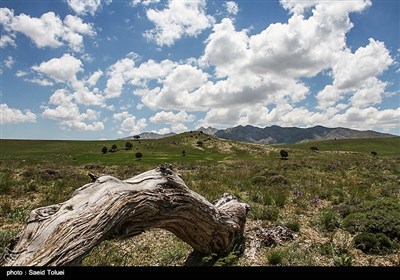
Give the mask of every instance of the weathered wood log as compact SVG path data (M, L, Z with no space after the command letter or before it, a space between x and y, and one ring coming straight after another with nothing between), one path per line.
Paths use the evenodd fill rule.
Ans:
M125 238L137 235L150 228L161 228L169 231L193 247L193 249L204 254L229 252L238 240L242 237L248 209L248 205L237 201L232 195L226 194L214 205L209 202L202 196L190 190L177 173L173 172L170 165L162 165L161 167L146 172L127 180L122 181L112 176L101 176L92 183L87 184L76 190L70 199L62 203L35 209L31 213L26 227L19 237L10 245L4 256L3 264L7 266L41 266L78 265L89 251L104 240L119 238Z

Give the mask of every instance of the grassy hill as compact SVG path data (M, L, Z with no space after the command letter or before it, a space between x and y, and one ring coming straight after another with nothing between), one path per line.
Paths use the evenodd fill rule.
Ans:
M398 266L400 221L400 156L399 152L400 138L323 141L281 146L272 146L229 141L196 132L188 132L163 139L132 141L133 150L125 150L125 141L58 141L0 140L0 252L4 251L4 245L24 227L30 211L35 208L64 201L70 197L74 190L89 182L88 172L112 175L125 180L161 164L170 161L189 187L211 201L218 199L225 192L231 193L251 206L246 225L244 254L234 253L218 260L215 264L226 265L363 265ZM139 236L125 240L104 241L85 258L83 265L184 265L192 248L164 230L152 229ZM291 230L292 238L280 244L265 244L252 252L252 238L260 228L271 228L281 225ZM101 154L102 147L110 148L113 144L117 145L118 151ZM289 153L289 160L280 159L279 152L284 147ZM144 156L140 161L135 158L135 153L140 151ZM317 146L320 152L316 153L310 150L310 146ZM371 156L371 151L377 152L377 157Z
M395 137L391 138L383 138L361 139L342 139L334 140L316 141L312 141L304 143L290 145L291 148L306 150L310 149L311 146L315 146L319 148L320 151L342 151L357 152L366 154L371 155L371 151L375 151L379 157L380 156L400 157L400 137Z

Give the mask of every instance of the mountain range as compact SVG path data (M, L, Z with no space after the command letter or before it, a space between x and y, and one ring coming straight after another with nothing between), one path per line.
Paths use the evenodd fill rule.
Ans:
M255 143L270 144L290 144L315 140L341 139L362 138L379 138L394 137L395 135L377 132L372 130L362 131L340 127L334 128L330 128L322 126L316 126L308 128L288 127L282 127L274 125L269 127L262 128L249 125L244 126L240 125L235 127L219 130L212 127L207 128L203 127L198 128L197 130L210 135L214 135L220 138L238 141ZM164 134L159 134L151 132L139 133L140 139L158 139L174 135L174 133ZM134 135L129 137L121 138L121 140L129 140L134 139Z

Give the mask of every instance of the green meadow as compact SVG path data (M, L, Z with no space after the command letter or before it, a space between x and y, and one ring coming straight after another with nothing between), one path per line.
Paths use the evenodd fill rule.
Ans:
M74 190L89 182L88 172L112 175L123 180L129 178L167 162L172 164L175 170L181 174L187 186L211 201L218 199L224 192L229 192L250 205L245 233L244 251L234 252L227 256L205 256L196 265L270 266L274 265L295 266L299 265L326 266L399 266L400 216L400 137L377 139L358 139L306 142L300 144L275 146L228 141L197 132L188 132L159 140L74 141L20 140L0 140L0 253L11 239L24 228L31 209L68 200ZM193 249L169 232L158 229L151 229L140 235L126 240L115 240L105 241L95 248L83 261L83 265L114 265L121 266L150 265L185 266ZM291 230L292 238L282 243L274 244L263 244L252 251L252 237L256 228L271 228L281 226ZM287 159L280 158L280 149L285 149L289 155ZM132 142L132 149L126 149L125 143ZM318 152L310 150L311 146L318 147ZM140 159L134 155L139 152L143 155ZM116 145L117 149L111 153L112 145ZM107 147L107 153L102 152L102 147Z

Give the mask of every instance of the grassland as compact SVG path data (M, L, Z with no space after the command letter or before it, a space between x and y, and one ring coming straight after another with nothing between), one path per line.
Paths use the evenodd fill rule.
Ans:
M0 251L23 228L30 211L37 207L61 202L67 199L75 189L89 182L88 172L110 174L124 180L165 162L171 163L182 176L188 187L212 201L218 198L225 192L230 192L251 206L245 232L245 250L243 254L234 253L213 261L214 265L382 265L400 266L399 234L400 230L400 138L325 141L281 146L275 146L241 143L219 139L196 132L186 133L158 140L129 141L133 144L132 150L125 150L125 141L52 141L0 140ZM84 260L83 265L186 265L192 248L164 230L153 229L139 236L126 240L105 241L93 250ZM264 245L252 252L252 237L256 228L270 228L279 225L292 229L293 238L281 244ZM280 160L279 151L284 147L289 153L289 160ZM105 145L109 150L113 144L117 145L118 151L102 154L101 150ZM318 146L319 152L310 151L310 146ZM144 155L140 160L135 158L137 151ZM372 156L371 151L377 152L377 156Z

